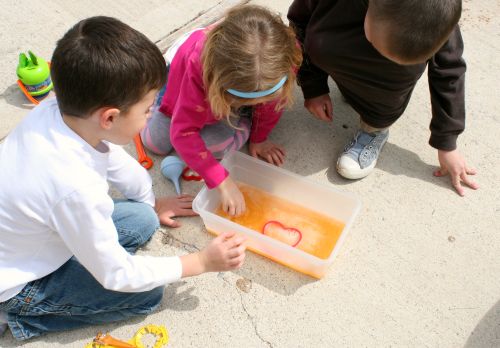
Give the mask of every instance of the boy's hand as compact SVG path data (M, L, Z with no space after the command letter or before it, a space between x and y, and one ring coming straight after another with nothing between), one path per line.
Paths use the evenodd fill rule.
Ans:
M237 269L241 267L244 261L246 247L244 243L246 239L240 236L236 236L234 232L229 233L223 233L213 240L200 253L200 259L204 267L204 272L214 272L225 271L233 269Z
M232 179L228 176L217 188L218 188L221 195L222 208L224 212L231 216L237 216L243 214L246 210L244 197L239 189Z
M258 158L258 157L262 158L268 162L277 166L282 166L284 162L285 155L285 151L283 147L268 141L266 141L259 143L255 143L249 142L249 152L251 156Z
M305 99L304 104L305 108L314 116L319 119L327 122L331 122L333 118L333 106L329 94L325 94L320 96L312 98Z
M450 174L453 187L456 189L457 193L461 196L465 196L465 191L460 182L462 182L471 188L475 190L479 188L479 185L470 179L468 175L476 175L476 170L467 166L464 159L458 151L459 150L446 151L442 150L438 150L438 157L440 165L440 169L436 170L433 174L438 177L441 177Z
M226 271L240 268L244 262L246 245L244 243L246 239L240 236L236 236L234 232L229 233L223 233L213 240L203 249L199 252L181 256L182 270L182 277L195 276L207 272L215 272Z
M181 224L177 221L172 219L172 217L181 216L192 216L197 215L192 209L192 205L193 197L189 195L184 194L176 197L164 197L156 198L155 205L155 210L159 218L161 224L166 225L170 227L179 227Z

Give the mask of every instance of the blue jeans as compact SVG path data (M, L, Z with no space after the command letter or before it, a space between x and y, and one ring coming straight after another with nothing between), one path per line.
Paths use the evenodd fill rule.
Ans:
M159 287L147 292L129 293L107 290L73 257L58 269L52 273L40 279L28 283L18 295L0 304L0 310L8 313L8 325L14 337L19 340L23 340L40 335L47 332L67 330L89 325L122 320L135 316L148 314L157 308L162 299L164 287ZM142 245L148 241L159 226L159 220L152 207L147 204L123 200L116 200L112 217L119 235L119 242L129 253L133 253Z

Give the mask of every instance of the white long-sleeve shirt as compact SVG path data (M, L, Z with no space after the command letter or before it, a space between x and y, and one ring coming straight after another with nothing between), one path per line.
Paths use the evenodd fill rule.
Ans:
M73 256L107 289L125 292L141 292L180 279L183 270L179 257L158 257L131 255L118 243L118 235L111 217L114 207L113 199L108 195L108 182L118 189L126 198L155 206L151 178L145 169L119 146L102 142L99 151L87 143L64 123L55 98L43 102L32 111L5 140L0 146L0 303L18 294L28 282L41 278L55 271Z

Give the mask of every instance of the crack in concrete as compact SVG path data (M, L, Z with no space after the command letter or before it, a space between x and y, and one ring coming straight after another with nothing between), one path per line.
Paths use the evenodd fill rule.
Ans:
M163 244L167 244L176 247L180 247L190 253L200 251L201 249L196 246L196 245L184 242L174 237L169 233L168 232L160 231L163 235L161 240Z
M218 3L207 9L203 11L198 12L197 16L194 17L180 26L173 29L161 38L155 41L155 44L158 44L166 39L170 36L188 26L192 23L201 18L205 15L225 2L225 0L221 1L218 2ZM240 4L245 4L251 1L249 0L245 0L240 2Z
M175 33L201 17L210 11L214 8L218 6L223 2L221 1L215 5L203 11L200 11L197 16L194 17L187 22L182 24L182 25L173 29L164 36L156 41L155 40L155 44L157 44L162 41L169 37L171 35Z
M273 348L273 344L262 337L257 328L257 324L254 317L249 313L244 303L243 298L242 292L238 289L236 289L240 298L240 303L243 309L251 323L253 328L256 335L261 341L263 343L267 345L268 347ZM221 275L220 278L226 283L230 286L232 287L231 283Z

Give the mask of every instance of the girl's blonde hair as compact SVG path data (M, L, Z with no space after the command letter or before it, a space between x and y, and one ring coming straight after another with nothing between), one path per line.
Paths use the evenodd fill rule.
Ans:
M244 105L263 103L278 98L277 110L293 104L293 90L295 82L295 73L300 66L302 59L301 48L296 42L294 31L283 23L279 15L273 13L263 7L252 5L236 6L228 11L224 19L209 31L202 54L203 78L210 106L216 118L229 118L232 114L232 109L236 109ZM280 89L268 96L256 99L248 99L240 98L230 94L227 90L232 89L244 92L250 92L268 90L277 84L285 75L288 79Z

